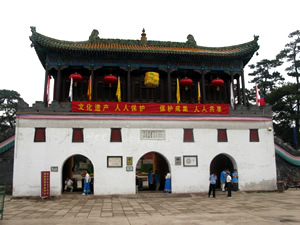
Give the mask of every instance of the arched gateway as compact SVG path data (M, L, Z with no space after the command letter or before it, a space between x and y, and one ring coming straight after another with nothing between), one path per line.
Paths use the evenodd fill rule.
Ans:
M210 165L210 174L213 173L214 173L218 176L217 185L218 189L220 186L220 175L223 170L230 169L228 170L232 173L234 169L237 169L237 165L235 161L230 155L222 153L214 157Z
M73 182L73 191L82 193L83 183L85 172L87 170L91 177L91 193L93 193L94 175L94 167L90 160L86 157L82 155L75 155L71 156L67 159L66 160L63 165L62 176L62 192L69 192L70 190L68 187L66 191L65 188L65 182L67 178L71 179Z
M157 152L149 152L140 157L139 159L136 166L136 184L139 191L155 191L155 190L159 191L164 190L165 179L165 175L170 171L170 166L168 161L165 156ZM153 184L151 185L148 180L150 170L151 171L152 171ZM156 181L159 180L159 186L156 186ZM157 180L154 178L157 177Z

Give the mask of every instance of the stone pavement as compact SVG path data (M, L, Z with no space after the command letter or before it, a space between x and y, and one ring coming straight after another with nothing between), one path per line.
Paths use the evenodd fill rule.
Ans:
M46 225L83 225L87 224L91 225L106 224L131 225L144 225L149 224L153 225L168 224L215 224L219 225L226 224L253 224L257 225L272 224L300 224L300 190L291 189L282 193L274 192L255 193L237 192L233 192L232 198L227 198L225 193L217 192L216 198L208 198L206 193L180 194L150 193L140 193L136 195L114 196L83 196L77 193L70 193L54 198L54 200L42 200L35 198L13 198L10 196L6 196L4 211L4 217L0 224L3 225Z

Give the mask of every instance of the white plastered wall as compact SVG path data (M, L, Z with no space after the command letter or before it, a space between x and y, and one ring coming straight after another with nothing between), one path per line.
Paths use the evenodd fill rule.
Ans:
M276 171L273 133L267 129L272 126L272 121L180 121L130 120L91 120L85 119L75 120L24 119L18 118L17 122L14 169L13 196L40 196L41 171L50 171L51 166L58 166L58 172L51 172L50 178L51 190L51 195L60 195L62 188L62 169L65 162L71 155L80 154L90 159L94 167L94 195L111 194L135 194L135 167L140 157L149 152L154 151L160 153L168 162L172 176L172 193L197 192L208 191L208 180L210 164L214 157L220 154L225 154L234 161L239 173L239 189L244 190L276 190ZM141 140L140 131L149 129L165 131L166 140ZM187 167L175 165L175 157L182 157L187 155L196 155L198 159L198 167ZM123 156L123 168L107 168L107 156ZM35 127L46 127L46 143L34 143L34 137ZM84 143L72 143L72 128L84 128ZM122 134L122 142L110 142L110 128L121 128ZM194 128L194 142L183 142L183 128ZM221 128L227 129L228 142L217 142L217 131ZM259 142L249 142L249 128L255 128L259 130ZM126 171L126 157L133 157L134 172Z

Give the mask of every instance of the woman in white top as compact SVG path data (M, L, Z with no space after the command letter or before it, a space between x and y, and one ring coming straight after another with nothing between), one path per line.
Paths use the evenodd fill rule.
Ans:
M164 192L169 193L171 193L171 175L169 171L168 172L165 178L166 180L165 181L165 185Z
M85 176L84 180L83 193L82 195L90 194L90 188L91 178L87 170Z

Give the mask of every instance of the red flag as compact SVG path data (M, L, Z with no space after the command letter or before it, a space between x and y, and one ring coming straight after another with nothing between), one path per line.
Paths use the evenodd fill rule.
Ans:
M265 103L264 94L261 93L260 95L259 106L263 106L267 103Z
M256 101L256 104L260 107L265 105L266 104L265 102L264 95L265 94L261 93L262 92L258 90L257 86L255 86Z

